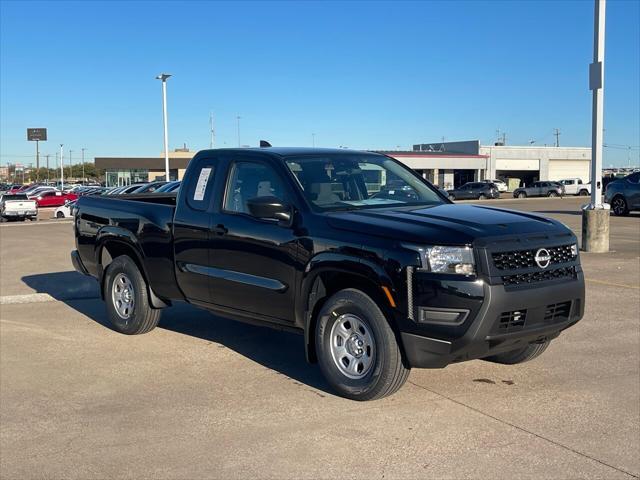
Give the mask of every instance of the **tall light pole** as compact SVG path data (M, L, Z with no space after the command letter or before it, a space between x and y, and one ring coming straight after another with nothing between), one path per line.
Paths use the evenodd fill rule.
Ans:
M64 179L63 160L63 144L60 144L60 169L61 177L60 181L61 181L60 189L63 190L64 188Z
M47 178L47 183L50 183L50 175L49 164L49 160L50 154L46 154Z
M69 152L69 166L70 170L69 174L69 178L71 178L73 177L72 166L73 168L72 157L72 152L74 151L70 149Z
M214 121L213 112L210 112L210 121L209 119L210 127L210 149L214 149L215 136Z
M238 147L242 146L241 145L240 126L240 121L241 117L239 115L236 117L237 121L237 133Z
M585 251L594 252L607 252L609 248L609 211L602 205L602 165L603 143L603 110L605 23L606 0L595 0L594 24L593 62L589 67L589 86L592 91L592 122L591 177L591 203L583 210L582 221L582 247Z
M166 98L166 83L167 79L171 77L171 74L162 73L155 78L161 80L162 84L162 92L163 114L164 138L165 171L165 180L170 182L169 173L168 131L167 101Z
M84 157L84 153L86 149L87 148L82 148L81 150L82 168L82 182L84 186L85 180L85 167L84 163L85 163Z

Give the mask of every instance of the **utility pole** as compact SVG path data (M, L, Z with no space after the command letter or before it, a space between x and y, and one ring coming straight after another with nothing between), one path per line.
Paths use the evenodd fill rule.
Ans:
M50 154L46 154L47 178L47 183L50 183L50 175L49 164L49 160Z
M87 148L83 148L81 149L82 167L82 182L83 186L85 182L85 165L84 153L86 149Z
M71 178L73 177L73 173L72 169L73 165L72 160L72 156L73 150L69 150L69 170L70 168L69 174L69 178Z
M601 253L609 251L609 236L610 216L609 209L602 204L602 165L603 143L603 117L604 74L605 40L605 22L606 0L595 0L594 17L594 28L593 61L589 67L589 87L592 92L592 142L590 178L591 182L591 203L583 208L582 221L582 247L584 251Z
M559 129L557 128L554 129L554 134L556 138L556 145L554 146L558 147L560 146L559 139L559 137L561 133Z
M238 147L242 146L241 145L240 126L240 121L241 117L239 115L236 117L237 121L237 133Z
M60 181L61 182L60 186L60 190L64 190L64 176L63 157L63 144L60 144L60 172L61 176Z
M212 111L209 115L209 133L211 133L211 139L209 142L209 148L213 148L213 144L215 143L216 135L215 128L214 130L213 123L213 113Z

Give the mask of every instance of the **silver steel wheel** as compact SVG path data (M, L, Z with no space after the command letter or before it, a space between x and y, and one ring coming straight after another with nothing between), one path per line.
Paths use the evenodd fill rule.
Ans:
M330 345L331 355L335 364L341 373L351 379L361 379L368 373L375 360L375 340L369 326L360 318L352 314L342 314L333 325L330 334Z
M112 288L112 301L117 314L124 320L128 320L133 313L135 304L135 291L132 282L125 273L118 273L114 280Z

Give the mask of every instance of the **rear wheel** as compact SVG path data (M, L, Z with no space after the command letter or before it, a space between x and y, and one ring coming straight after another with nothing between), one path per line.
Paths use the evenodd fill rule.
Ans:
M580 190L578 195L581 196L588 196L589 194L588 190L584 189Z
M405 383L410 371L404 364L401 352L395 336L386 318L376 303L367 295L361 291L353 289L346 289L338 292L328 299L320 311L315 335L316 347L320 367L329 384L343 397L361 401L379 399L394 393Z
M549 191L551 192L548 192L548 197L556 197L558 196L557 192L553 191Z
M63 212L61 211L60 211L56 213L56 218L64 218L65 216Z
M517 194L517 198L518 198L522 199L527 197L526 193L524 192L520 192Z
M628 209L626 201L622 196L619 195L613 198L611 205L611 208L614 214L614 215L621 216L628 214Z
M519 349L484 358L487 360L492 362L510 365L522 363L532 360L540 355L548 348L550 341L547 341L542 343L530 344Z
M478 199L481 200L486 200L487 198L484 194L480 194Z
M454 201L455 199L455 195L451 194L448 195L449 200Z
M151 308L148 296L147 284L134 261L129 256L119 256L112 261L107 268L105 282L105 297L108 316L113 326L118 332L131 335L147 333L157 326L161 314L160 310Z

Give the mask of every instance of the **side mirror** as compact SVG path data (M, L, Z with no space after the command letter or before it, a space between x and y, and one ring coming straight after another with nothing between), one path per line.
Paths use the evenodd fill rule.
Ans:
M251 215L257 218L264 219L273 219L277 220L282 224L290 227L292 219L292 207L275 196L265 196L263 197L258 197L247 200L247 206Z

